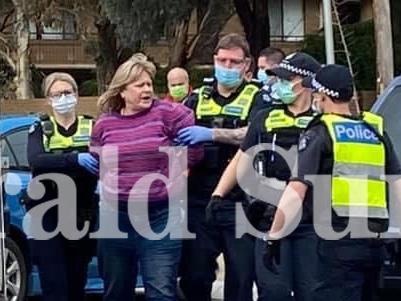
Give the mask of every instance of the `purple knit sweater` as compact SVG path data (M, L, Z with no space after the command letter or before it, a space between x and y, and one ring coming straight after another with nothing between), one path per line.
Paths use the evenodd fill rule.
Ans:
M112 200L127 201L131 190L135 186L135 191L131 192L130 201L144 200L157 201L167 200L167 189L165 184L159 180L153 181L150 188L139 184L137 180L155 173L169 177L170 171L170 180L169 189L178 187L182 188L183 181L187 178L182 176L182 171L187 167L178 167L182 161L182 157L174 161L174 169L181 169L178 173L172 176L173 171L169 169L169 158L167 153L159 151L159 147L172 146L178 131L183 128L194 125L194 119L193 112L183 105L161 100L154 100L152 108L133 115L125 116L118 113L103 114L97 121L92 132L90 148L91 152L101 154L101 167L102 197L106 200ZM200 146L188 148L188 168L201 160L203 155L203 150ZM176 154L172 157L177 158ZM100 146L101 152L98 152Z

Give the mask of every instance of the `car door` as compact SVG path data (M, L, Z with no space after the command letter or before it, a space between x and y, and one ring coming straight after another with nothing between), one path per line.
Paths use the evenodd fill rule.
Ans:
M2 137L1 144L3 148L2 157L3 165L5 168L3 169L4 179L4 199L11 213L10 218L10 223L22 228L22 220L25 213L25 209L22 203L23 198L26 194L28 184L31 179L31 174L28 163L27 156L27 142L29 125L12 130Z
M373 106L371 111L380 115L384 118L385 130L391 141L399 161L401 162L401 77L395 78L380 96ZM401 270L388 257L384 264L381 275L380 284L381 288L399 289L401 286ZM400 230L398 226L400 222L400 217L396 215L391 218L392 223L389 230L396 232L398 238ZM398 250L394 257L401 256L401 242L399 239L394 250ZM399 209L393 208L392 212L398 212ZM394 195L391 195L390 199L394 199Z
M401 161L401 96L401 77L394 79L388 87L378 99L373 106L371 111L380 115L384 117L384 121L385 129L392 142L394 148L399 160Z

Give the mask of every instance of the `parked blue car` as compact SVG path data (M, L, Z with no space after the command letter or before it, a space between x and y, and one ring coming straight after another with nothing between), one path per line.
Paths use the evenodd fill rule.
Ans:
M0 138L1 156L2 176L3 180L2 199L9 214L9 224L5 242L6 248L5 256L6 260L6 287L8 300L17 301L25 300L25 296L40 295L41 293L40 284L37 269L29 260L29 249L26 236L22 229L22 221L26 211L23 202L27 187L32 176L29 167L27 157L27 148L28 130L33 123L38 120L38 116L34 115L11 115L0 116ZM103 283L98 274L97 259L95 256L89 266L87 283L86 287L87 293L101 293L103 289ZM137 289L139 292L143 291L142 279L138 275L137 284Z

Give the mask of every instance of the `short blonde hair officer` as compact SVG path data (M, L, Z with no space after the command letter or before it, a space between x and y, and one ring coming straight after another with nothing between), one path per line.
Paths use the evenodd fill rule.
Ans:
M52 201L56 198L65 203L71 203L76 202L76 229L82 229L83 225L88 222L90 226L94 225L97 213L97 200L95 192L97 181L97 173L98 165L97 161L88 151L89 142L93 121L91 117L83 115L77 115L76 108L78 101L78 87L73 77L66 73L56 72L47 76L43 83L43 92L52 111L52 115L40 114L40 120L33 124L29 131L28 142L28 160L34 177L44 174L61 174L70 178L75 185L76 191L67 191L63 186L50 180L44 181L45 193L41 200L31 199L25 204L28 210L40 204ZM31 218L29 246L33 261L38 267L41 286L43 294L43 300L48 301L58 300L62 301L75 300L81 301L85 300L85 286L87 278L87 266L95 252L95 240L90 240L88 234L78 240L71 240L60 233L49 239L38 238L36 229L43 226L46 231L53 231L58 225L60 217L54 205L44 216L42 223L35 222L35 219Z

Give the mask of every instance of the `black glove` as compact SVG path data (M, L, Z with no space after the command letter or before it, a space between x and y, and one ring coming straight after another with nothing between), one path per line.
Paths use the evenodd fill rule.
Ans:
M264 202L256 199L251 201L247 209L247 217L249 221L254 228L259 229L259 225L263 218L264 218L264 214L268 205Z
M278 240L268 240L266 243L266 251L263 257L263 262L265 267L274 274L279 274L277 267L280 263L280 241Z
M213 195L210 200L205 210L206 223L211 225L215 223L216 221L216 214L218 210L219 210L223 203L223 198L217 195Z

